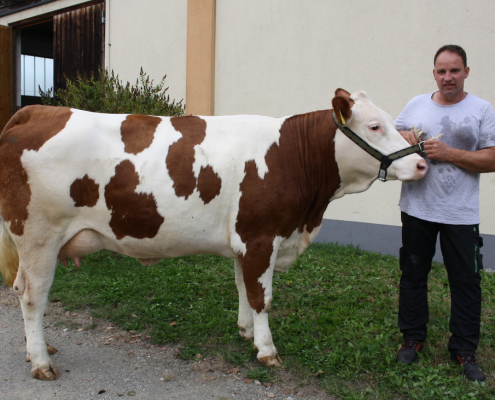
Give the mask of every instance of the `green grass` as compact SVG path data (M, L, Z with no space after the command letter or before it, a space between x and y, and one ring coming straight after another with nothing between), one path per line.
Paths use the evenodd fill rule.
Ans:
M397 327L399 266L396 258L367 252L355 248L324 244L312 244L287 273L274 276L274 298L270 321L274 341L284 362L284 368L296 374L303 383L312 375L318 376L318 382L329 394L346 399L491 399L495 397L495 325L495 274L483 274L484 291L482 337L478 353L481 364L488 376L488 383L480 385L470 383L461 376L459 368L450 361L446 347L449 335L448 324L450 305L448 285L443 265L435 264L430 275L430 318L428 342L419 363L410 367L395 364L395 355L402 338ZM108 252L101 252L84 258L82 268L58 266L50 298L59 300L71 310L90 308L93 316L108 319L125 329L148 332L155 343L180 342L183 346L181 352L182 358L220 354L228 361L249 367L248 376L263 381L277 379L277 369L250 366L257 355L251 344L240 338L236 327L238 298L234 280L233 261L213 256L197 256L163 260L157 266L142 266L135 260Z

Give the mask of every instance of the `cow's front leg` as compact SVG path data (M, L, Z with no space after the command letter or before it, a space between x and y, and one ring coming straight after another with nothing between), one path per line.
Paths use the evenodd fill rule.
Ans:
M268 312L271 306L272 300L272 281L277 246L272 246L271 242L270 245L249 246L245 255L239 258L241 262L244 282L247 300L251 309L251 314L253 319L254 335L254 344L258 351L257 358L264 366L280 366L281 360L273 343L272 336L269 326L268 319ZM246 319L249 319L246 312Z
M235 259L235 280L238 291L239 297L239 307L238 320L239 334L247 340L251 340L254 339L254 332L253 311L248 301L243 275L241 263L238 259Z
M59 378L60 374L50 360L46 343L44 338L43 325L43 318L47 303L49 290L53 279L55 265L44 268L38 262L34 268L24 267L22 261L15 281L13 287L20 301L24 319L26 339L26 359L31 360L31 374L36 378L42 380L54 380Z
M264 311L259 313L255 312L254 317L255 332L254 341L255 346L258 350L257 358L259 362L265 366L273 366L277 367L281 365L282 361L273 343L272 337L268 322L268 314Z
M273 270L269 269L260 279L263 283L265 307L260 312L255 309L252 309L254 325L254 344L258 350L257 358L264 366L281 366L282 361L273 342L271 331L269 327L268 314L268 310L270 309L272 300L272 278Z

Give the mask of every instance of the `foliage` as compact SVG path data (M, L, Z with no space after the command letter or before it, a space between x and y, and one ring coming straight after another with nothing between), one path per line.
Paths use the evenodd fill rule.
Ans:
M296 263L288 272L274 275L274 298L270 321L274 341L285 364L282 370L261 367L255 363L256 352L250 343L239 337L237 326L237 299L232 260L204 255L166 259L154 266L142 266L135 260L106 251L85 257L81 268L58 266L50 299L59 299L70 310L90 308L93 316L106 318L126 329L145 331L155 343L178 342L182 344L181 356L185 358L221 354L224 359L247 368L247 376L263 382L276 380L280 371L289 370L303 382L314 379L330 394L344 399L495 399L495 274L484 273L482 283L484 292L481 342L478 353L481 365L487 374L487 384L470 384L461 374L461 369L450 361L447 349L449 333L450 298L445 270L442 264L434 264L430 277L429 293L430 303L429 337L419 363L411 366L397 365L394 359L402 338L397 327L399 266L396 258L363 251L353 247L341 247L331 244L313 244L301 255Z
M177 116L184 115L184 108L182 100L176 103L175 100L170 101L170 97L166 93L168 89L165 85L165 75L157 86L141 68L140 75L134 86L128 82L124 85L117 75L112 71L110 75L107 70L101 71L95 76L85 78L79 75L76 80L65 79L66 88L58 90L53 97L52 89L45 92L39 89L43 104L70 107L94 112L109 113L138 114L162 116Z

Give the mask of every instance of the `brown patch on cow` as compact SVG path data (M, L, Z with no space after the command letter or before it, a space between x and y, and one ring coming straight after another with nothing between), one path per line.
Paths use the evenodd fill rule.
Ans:
M240 259L249 302L252 308L259 312L264 309L264 291L258 280L269 267L273 248L273 241L276 236L287 238L296 230L303 232L305 228L309 233L321 224L324 212L332 196L339 187L341 182L335 156L334 139L336 128L331 116L331 109L292 117L285 120L280 130L279 144L274 143L264 157L269 171L260 179L255 162L251 160L245 163L245 176L240 185L241 196L236 226L236 231L246 245L246 253Z
M245 255L240 254L238 258L241 264L243 272L243 277L246 290L246 293L250 306L259 313L265 308L264 297L264 290L262 285L258 280L269 267L271 254L273 253L273 240L267 237L261 237L257 240L250 241L246 244L247 250Z
M125 152L133 154L137 154L143 151L149 147L153 141L155 132L157 127L162 120L161 118L152 116L138 115L130 115L121 123L121 134L122 140L125 146Z
M10 223L10 231L19 236L24 234L24 224L28 217L28 207L31 197L31 191L28 181L28 176L21 162L21 156L25 150L32 150L37 151L50 139L63 130L71 116L72 112L69 108L53 107L36 105L24 107L15 114L6 125L0 137L0 206L4 220Z
M87 174L82 178L78 178L71 184L70 189L70 196L74 201L76 207L91 207L95 206L98 200L99 196L99 185L91 178Z
M121 239L126 236L134 237L139 239L155 237L160 227L163 223L164 219L158 212L156 201L152 194L140 193L135 192L136 188L139 183L139 176L135 169L134 164L128 160L124 160L115 167L115 174L105 188L105 196L107 208L111 211L111 219L109 224L117 239Z
M197 188L199 192L201 198L206 205L217 196L220 192L222 184L221 178L217 174L210 165L201 168L198 178Z
M193 166L195 159L195 146L202 143L206 135L206 121L200 117L194 116L187 116L183 117L177 117L171 118L172 125L176 130L182 134L182 138L170 146L166 159L166 164L170 176L174 183L175 194L179 197L185 197L186 200L193 192L197 184L197 180L193 170Z

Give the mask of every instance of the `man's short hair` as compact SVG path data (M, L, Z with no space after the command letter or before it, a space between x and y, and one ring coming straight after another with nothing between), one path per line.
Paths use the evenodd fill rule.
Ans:
M467 57L466 53L463 48L457 45L444 45L437 51L434 57L434 66L436 63L437 58L442 52L447 51L457 54L461 57L465 68L466 66L467 68Z

